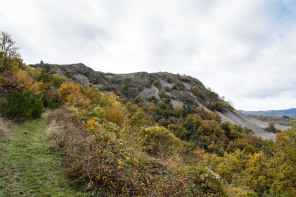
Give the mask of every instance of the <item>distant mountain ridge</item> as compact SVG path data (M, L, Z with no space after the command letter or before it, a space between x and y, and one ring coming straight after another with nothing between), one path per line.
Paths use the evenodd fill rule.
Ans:
M248 111L240 110L243 114L250 115L256 115L271 116L275 116L279 117L282 116L286 116L292 118L296 118L296 108L289 108L291 109L279 110L275 110L259 111Z

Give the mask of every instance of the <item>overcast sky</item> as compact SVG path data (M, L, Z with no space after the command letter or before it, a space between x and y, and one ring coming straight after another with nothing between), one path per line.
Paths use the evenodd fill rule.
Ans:
M153 72L164 71L188 75L197 78L221 96L225 96L237 109L251 110L283 109L296 107L296 0L290 0L49 0L0 0L0 31L9 32L20 48L21 56L27 64L39 63L41 59L47 63L63 64L76 63L83 63L97 71L120 73L125 73L141 71Z

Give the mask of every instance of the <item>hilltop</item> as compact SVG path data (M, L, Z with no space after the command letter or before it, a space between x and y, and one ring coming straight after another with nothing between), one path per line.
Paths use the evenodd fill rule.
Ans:
M178 107L193 108L199 107L207 111L211 111L219 115L224 121L228 121L251 129L254 134L265 139L275 139L275 134L267 131L265 129L268 125L268 123L245 115L239 111L234 109L229 103L225 101L216 93L209 88L207 88L197 79L189 76L169 73L167 72L149 73L145 72L139 72L127 74L120 74L104 73L99 71L95 71L81 63L75 64L60 65L54 64L47 64L41 63L39 64L29 65L35 68L42 69L46 69L47 72L52 72L57 73L85 85L92 84L101 91L107 93L113 92L123 101L133 101L140 96L142 101L147 104L153 102L163 101L173 107L180 106ZM277 129L283 130L289 128L286 126L276 125Z

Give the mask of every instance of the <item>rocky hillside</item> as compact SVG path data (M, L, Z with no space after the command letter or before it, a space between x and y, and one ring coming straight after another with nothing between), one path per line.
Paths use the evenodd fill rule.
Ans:
M251 118L236 110L221 98L220 98L218 94L207 88L197 79L188 76L163 72L153 73L141 72L126 74L118 74L106 73L95 71L81 63L77 64L61 65L48 64L40 63L42 64L29 65L39 69L46 69L47 72L55 72L62 75L84 84L93 84L104 92L112 92L119 96L124 101L144 102L145 103L161 101L176 108L177 106L189 109L199 107L207 111L212 111L220 115L222 119L251 129L255 135L260 136L265 139L275 139L275 134L263 130L269 125L267 123L262 121ZM288 127L276 125L276 127L282 130Z

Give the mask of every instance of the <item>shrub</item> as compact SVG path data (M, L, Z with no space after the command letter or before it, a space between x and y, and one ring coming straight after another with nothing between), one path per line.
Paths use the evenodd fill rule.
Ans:
M16 91L22 92L25 89L24 84L23 84L20 82L16 80L11 79L13 78L4 77L0 76L0 86L8 92L10 93Z
M159 120L158 123L160 126L166 127L171 123L169 121L164 118L163 118Z
M203 135L210 136L214 134L217 136L219 136L221 134L222 130L220 127L219 123L214 120L204 120L201 125L199 129L203 134Z
M167 92L171 92L171 88L169 87L164 87L164 90Z
M226 108L223 101L217 101L213 103L213 108L218 111L222 112L226 110Z
M66 81L66 78L64 76L57 74L53 74L52 76L51 74L53 86L56 88L59 88L61 85L62 84Z
M94 105L97 101L97 98L96 98L99 94L94 86L91 85L87 86L81 86L83 85L76 83L74 83L70 80L65 81L60 87L58 91L59 92L62 103L69 105L86 109L90 109L94 107Z
M1 104L1 112L5 115L11 118L23 119L36 118L40 117L43 111L43 106L42 99L41 97L36 95L31 91L27 91L23 93L17 92L17 91L12 93L8 96L7 101Z
M267 127L264 129L270 132L277 133L282 131L278 129L276 129L275 124L273 121L269 121L271 122L268 122L268 127Z
M196 86L192 86L191 85L190 90L194 95L202 100L205 98L205 94Z
M171 98L168 94L166 94L164 90L161 90L158 94L160 98L161 98L164 103L166 103L170 102Z
M202 119L198 114L191 114L187 115L187 116L185 120L184 125L184 126L187 130L192 132L196 132L201 125L203 120Z
M142 101L142 97L138 95L139 96L135 97L134 102L137 104L144 102Z
M182 82L180 81L176 81L178 82L174 83L172 89L183 90L184 90L184 86Z
M169 124L168 127L168 129L172 131L176 136L182 140L187 139L188 135L188 131L183 127L181 125L173 124Z
M189 188L195 188L192 192L194 196L226 196L225 192L219 179L221 179L220 176L214 173L210 170L203 166L189 166L185 168L185 173L186 177L188 177L185 181Z
M166 77L166 81L169 83L173 83L173 78L169 75Z
M147 127L149 128L144 128L140 130L139 136L139 140L143 146L143 150L147 152L151 155L155 155L156 156L161 154L162 153L169 154L175 151L180 151L183 149L182 144L180 139L175 136L172 132L163 127Z
M37 76L37 80L38 82L41 81L45 84L49 84L51 82L50 73L45 70L47 69L42 69L40 73L38 73L39 75Z
M159 89L161 89L161 85L159 80L155 80L153 83L153 85L157 87Z
M129 118L131 126L146 126L151 124L151 122L147 117L145 113L145 112L140 109L136 112Z
M123 125L124 121L124 114L123 110L119 107L108 107L104 115L104 118L109 121L114 123L121 127Z
M156 102L158 100L154 95L150 95L152 96L148 97L148 100L151 102Z
M96 107L90 111L89 115L95 117L99 118L103 118L104 117L104 113L105 113L104 109L100 107Z
M40 81L41 82L38 82L28 74L30 73L25 71L27 70L19 70L15 72L14 71L12 78L13 80L18 81L23 84L25 85L25 86L28 90L32 90L34 93L35 94L39 94L43 92L44 92L44 83Z
M58 90L53 87L50 87L47 92L47 97L48 95L49 99L56 103L58 103L60 100L60 95L58 91Z

